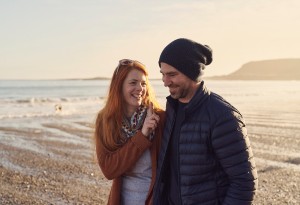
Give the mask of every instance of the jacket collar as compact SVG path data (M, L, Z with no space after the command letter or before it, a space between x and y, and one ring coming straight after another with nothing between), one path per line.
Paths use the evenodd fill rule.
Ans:
M209 97L210 93L210 92L205 85L204 81L202 81L199 87L194 95L185 108L185 110L187 114L191 113L200 106L201 106L204 101ZM167 98L167 102L171 105L173 109L175 109L177 105L178 101L177 99L173 99L170 95Z

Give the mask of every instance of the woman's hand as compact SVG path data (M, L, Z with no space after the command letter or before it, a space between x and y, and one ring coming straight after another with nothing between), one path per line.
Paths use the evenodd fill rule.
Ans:
M143 135L146 135L144 136L149 137L151 133L155 130L158 124L159 120L159 116L153 112L153 105L151 102L147 110L147 116L146 116L141 132L142 130Z

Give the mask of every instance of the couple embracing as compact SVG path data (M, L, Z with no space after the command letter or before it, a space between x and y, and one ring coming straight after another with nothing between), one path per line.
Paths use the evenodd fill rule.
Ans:
M181 38L173 41L164 48L159 58L159 65L164 85L169 88L170 94L167 98L166 111L161 109L150 86L146 67L138 61L127 59L120 60L113 74L106 103L98 113L95 128L96 153L99 165L106 179L113 180L108 202L112 205L178 205L214 205L218 204L235 205L252 205L257 185L257 173L253 156L244 121L240 112L223 98L207 88L201 78L205 67L212 62L212 50L209 46L201 44L189 39Z

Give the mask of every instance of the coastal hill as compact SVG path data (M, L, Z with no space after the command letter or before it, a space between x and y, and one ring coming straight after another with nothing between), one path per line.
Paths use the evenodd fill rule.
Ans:
M277 59L275 60L271 60L255 61L244 64L241 68L234 72L228 75L220 76L206 77L206 79L225 80L300 80L300 59Z

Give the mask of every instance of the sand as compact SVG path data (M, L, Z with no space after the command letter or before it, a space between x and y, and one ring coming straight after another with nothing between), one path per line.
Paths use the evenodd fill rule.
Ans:
M42 120L41 128L33 128L23 127L19 128L11 127L0 127L0 130L4 133L6 137L0 136L0 146L1 154L0 173L1 177L0 192L0 204L105 204L111 183L103 177L95 160L91 124L87 124L79 122L70 123L69 121L63 122L63 118L57 119L59 124Z
M21 125L0 124L0 173L1 177L0 190L0 204L106 204L111 182L105 179L95 161L91 123L58 117L54 119L34 119L39 121L39 126L33 125ZM248 125L248 130L256 161L259 177L259 185L254 205L267 204L278 205L287 204L300 204L300 147L299 124L277 126L279 124L269 123L262 120L258 121L255 115Z

